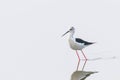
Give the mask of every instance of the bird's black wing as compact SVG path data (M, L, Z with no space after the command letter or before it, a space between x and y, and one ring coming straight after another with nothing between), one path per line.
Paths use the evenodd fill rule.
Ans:
M88 42L83 40L79 38L74 39L76 40L76 42L80 43L84 43L86 45L90 45L94 43L92 42Z

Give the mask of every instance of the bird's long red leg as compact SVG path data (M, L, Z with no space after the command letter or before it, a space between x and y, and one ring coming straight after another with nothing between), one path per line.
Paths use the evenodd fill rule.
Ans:
M87 61L88 60L83 51L81 50L82 53L85 59L85 62L83 66L82 71L83 71Z
M85 59L86 61L87 59L87 58L82 50L81 51Z
M77 70L78 70L80 62L80 57L76 49L77 58L78 56L78 61Z
M84 70L87 60L85 60L85 62L82 68L82 72Z

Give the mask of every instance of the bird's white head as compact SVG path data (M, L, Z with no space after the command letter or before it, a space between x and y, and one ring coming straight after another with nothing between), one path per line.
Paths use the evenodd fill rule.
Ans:
M62 35L63 36L67 34L69 32L73 35L75 31L75 28L73 27L71 27L67 32Z
M73 28L72 26L69 30L69 32L74 32L75 30L74 26Z

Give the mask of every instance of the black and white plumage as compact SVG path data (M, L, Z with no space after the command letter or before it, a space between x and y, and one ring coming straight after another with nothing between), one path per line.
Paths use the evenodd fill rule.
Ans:
M74 38L74 36L73 36L75 32L75 28L73 27L71 27L66 33L61 36L63 36L69 32L70 34L68 42L69 41L70 48L74 50L76 50L76 54L77 54L79 61L78 62L77 71L79 66L80 60L80 58L78 53L77 50L80 50L82 53L86 61L87 61L87 59L85 55L82 50L83 49L88 46L94 44L93 42L88 42L79 38ZM84 65L83 67L82 71L84 69ZM86 62L85 61L85 63L86 63Z
M79 38L75 38L76 42L80 43L84 43L84 45L90 45L94 43L92 42L88 42L83 40Z
M70 46L73 50L81 50L86 47L94 43L92 42L88 42L79 38L74 38L74 36L73 36L75 32L75 28L73 27L72 26L69 30L69 31L66 32L63 36L69 32L70 32L69 42Z

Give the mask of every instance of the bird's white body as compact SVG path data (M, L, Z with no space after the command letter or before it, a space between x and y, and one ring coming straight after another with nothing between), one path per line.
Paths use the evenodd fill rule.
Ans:
M69 42L70 48L74 50L81 50L87 46L83 44L85 43L80 43L76 42L74 37L69 37L68 41L69 39Z

